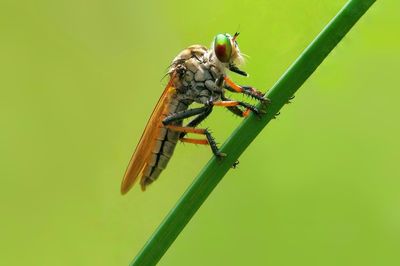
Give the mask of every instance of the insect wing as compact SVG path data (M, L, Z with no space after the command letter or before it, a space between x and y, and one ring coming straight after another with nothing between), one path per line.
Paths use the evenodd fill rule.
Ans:
M158 101L156 106L153 111L137 146L131 158L123 179L121 185L121 194L126 194L134 184L143 170L151 155L152 148L156 143L156 138L160 131L162 127L162 120L167 110L170 99L171 94L174 90L173 83L173 78L171 78Z

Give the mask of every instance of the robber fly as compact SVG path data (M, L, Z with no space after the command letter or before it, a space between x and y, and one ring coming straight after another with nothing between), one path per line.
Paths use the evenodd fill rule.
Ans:
M209 130L196 127L212 112L214 106L220 106L225 107L238 116L245 117L251 112L260 115L261 111L249 103L229 99L224 95L225 89L234 92L242 93L267 104L268 100L264 94L249 86L240 86L234 83L226 74L226 69L243 76L249 76L236 66L244 61L238 46L237 39L239 32L233 35L225 34L218 34L214 39L212 47L209 51L206 47L199 45L190 46L175 57L167 73L170 79L153 111L134 153L130 161L121 184L121 193L125 195L139 177L142 190L145 190L147 186L157 179L162 171L166 166L172 155L178 140L182 142L197 144L209 145L214 155L220 158L225 156L219 149ZM187 138L186 133L204 135L204 139ZM193 102L200 103L202 107L188 109ZM191 121L183 126L183 119L194 117Z

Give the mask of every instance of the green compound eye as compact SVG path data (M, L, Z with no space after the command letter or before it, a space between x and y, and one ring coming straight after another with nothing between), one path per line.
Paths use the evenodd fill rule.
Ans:
M232 48L231 41L230 37L224 34L219 34L215 37L214 44L214 50L217 57L221 62L226 63L230 60L232 52Z

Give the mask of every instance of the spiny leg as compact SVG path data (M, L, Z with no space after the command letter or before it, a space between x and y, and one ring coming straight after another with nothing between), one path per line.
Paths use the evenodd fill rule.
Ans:
M225 85L224 87L228 90L234 92L242 93L258 100L264 103L268 103L271 101L267 98L265 98L263 93L259 91L252 87L248 86L240 86L236 84L231 80L227 77L224 77Z
M187 133L191 133L196 134L205 135L208 142L214 155L220 158L226 156L226 154L220 152L215 140L207 129L201 129L190 127L167 125L166 128L175 131ZM185 142L189 142L191 141L187 141Z
M249 109L243 110L236 106L227 106L226 108L234 114L240 117L247 117L250 113L251 110ZM222 95L221 98L222 100L226 101L230 101L232 100L228 98L224 95Z
M243 94L247 95L260 101L264 103L270 103L270 101L269 99L264 97L264 93L263 93L259 91L253 87L249 86L241 86L244 91L243 90Z
M172 130L178 131L182 132L180 136L181 141L186 142L198 144L204 144L205 141L210 145L213 152L216 156L224 156L224 154L220 153L217 146L215 141L208 130L204 129L196 129L195 127L202 121L212 112L212 108L213 104L211 103L199 108L188 109L184 111L172 114L168 116L163 120L163 124L168 128ZM199 115L190 122L187 127L182 127L170 125L171 123L176 121L180 121L186 118L188 118L195 115ZM202 134L206 136L207 140L199 140L184 138L187 133Z
M185 126L189 127L195 127L203 121L212 111L212 105L211 105L209 110L202 114L201 114L196 117ZM185 138L186 132L182 132L180 136L180 141L188 143L204 145L208 145L209 144L208 140L204 139L199 139ZM244 117L248 116L250 110L248 109L247 108L245 112L236 106L229 106L226 108L235 114L241 117ZM232 166L231 168L235 169L239 163L238 159ZM221 98L225 99L229 99L224 96Z
M229 85L226 83L225 82L224 88L232 92L234 92L243 93L243 94L260 101L261 102L265 103L269 103L271 101L267 98L265 98L263 93L259 91L252 87L248 86L241 86L234 84L240 88L242 89L240 90L237 89L239 88L233 88Z
M213 103L214 106L233 107L237 106L241 106L246 108L250 110L259 116L264 113L264 112L260 110L255 106L245 102L239 101L230 100L226 100L224 101L217 101ZM224 98L227 99L229 98ZM246 113L245 115L247 115Z
M249 110L247 109L244 111L236 106L227 106L229 107L225 107L234 114L240 117L247 117L249 114Z

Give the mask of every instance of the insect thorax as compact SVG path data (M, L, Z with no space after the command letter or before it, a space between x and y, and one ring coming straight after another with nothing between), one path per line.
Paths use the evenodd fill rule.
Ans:
M224 66L216 60L215 55L204 47L199 45L195 45L184 50L174 59L171 67L169 73L174 74L176 78L174 81L177 92L177 96L180 100L185 101L189 104L195 102L204 104L212 98L212 101L219 100L223 91L222 82L220 82L224 74Z

